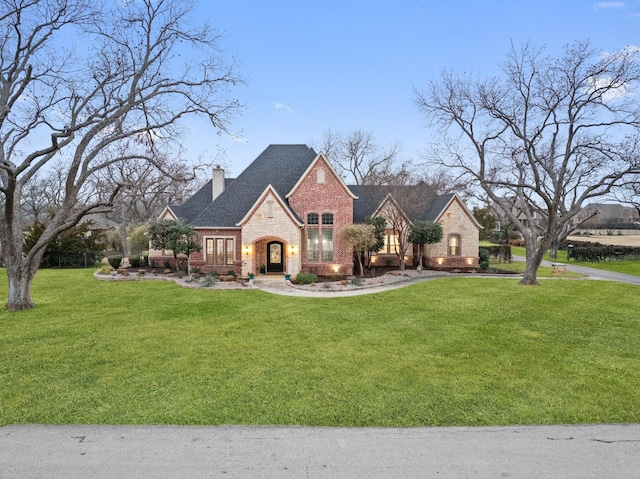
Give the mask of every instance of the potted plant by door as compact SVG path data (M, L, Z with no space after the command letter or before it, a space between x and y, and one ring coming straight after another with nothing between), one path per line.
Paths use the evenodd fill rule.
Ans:
M259 268L260 274L266 274L266 266L265 264L261 264Z

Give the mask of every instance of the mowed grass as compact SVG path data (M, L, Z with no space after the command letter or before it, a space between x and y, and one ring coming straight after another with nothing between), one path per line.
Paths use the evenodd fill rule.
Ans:
M258 291L206 291L182 289L172 283L148 282L110 283L93 280L90 270L39 271L34 286L35 309L12 314L0 311L0 424L48 423L217 425L222 424L285 424L339 426L404 426L640 422L640 294L637 286L609 282L548 280L535 287L518 286L515 278L451 278L425 282L380 294L328 299L283 297ZM0 278L0 294L6 298L6 277Z

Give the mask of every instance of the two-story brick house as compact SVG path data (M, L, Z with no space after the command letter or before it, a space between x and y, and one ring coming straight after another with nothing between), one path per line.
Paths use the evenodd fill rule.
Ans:
M270 145L235 179L225 179L223 170L215 169L211 180L183 204L167 206L160 217L167 219L181 218L193 226L202 241L202 252L192 254L191 265L203 271L216 270L220 272L234 271L241 276L259 272L296 274L301 271L325 275L349 275L353 273L353 251L341 241L339 233L342 227L383 211L376 202L385 187L365 192L366 187L350 187L345 184L323 155L304 145ZM478 224L456 195L436 196L424 195L430 198L410 220L423 219L441 222L446 231L442 246L434 245L428 250L429 262L444 266L477 265ZM151 251L149 256L156 262L171 258L167 252ZM394 258L396 253L388 248L379 254ZM413 257L413 251L406 252L410 265ZM389 244L393 245L393 232L389 231ZM456 242L456 248L450 249L449 242ZM410 187L419 190L420 186Z

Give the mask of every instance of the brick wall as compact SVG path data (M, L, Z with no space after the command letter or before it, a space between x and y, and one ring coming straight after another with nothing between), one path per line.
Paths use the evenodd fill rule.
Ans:
M353 275L353 253L351 248L341 242L339 234L341 227L353 223L353 197L326 162L321 156L308 174L301 182L289 199L290 206L305 223L309 213L317 213L321 217L323 213L332 213L334 222L333 227L334 255L333 262L307 261L306 240L306 235L303 230L301 245L302 271L315 273L321 275ZM319 228L327 227L320 224Z
M232 269L237 275L241 275L242 262L241 249L241 233L239 229L211 229L197 228L196 231L200 238L200 244L202 248L201 252L193 253L191 257L191 265L192 269L197 267L202 272L207 273L214 270L223 275ZM205 252L206 244L206 238L234 238L234 261L233 265L218 265L206 264Z

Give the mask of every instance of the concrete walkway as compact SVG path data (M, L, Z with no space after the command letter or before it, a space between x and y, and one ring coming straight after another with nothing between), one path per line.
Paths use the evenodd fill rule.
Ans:
M283 275L258 276L254 281L254 286L266 292L288 296L325 298L354 296L366 294L373 294L400 288L421 282L434 280L439 278L455 276L462 276L441 272L433 272L433 274L412 278L402 281L357 289L349 289L341 291L313 290L297 288L286 283ZM572 264L567 264L567 271L573 272L585 275L587 279L613 281L640 285L640 276L618 273L580 266ZM471 277L506 277L503 275L481 275L475 274ZM513 256L513 260L524 262L526 257ZM543 266L551 267L553 263L546 260L542 262ZM510 279L514 276L505 276Z
M221 426L217 427L103 426L10 426L0 428L0 479L43 478L54 479L119 478L373 478L640 478L640 424L620 425L525 426L468 428L334 428Z
M328 298L326 297L345 297L377 293L396 289L421 282L449 276L447 273L437 273L432 275L400 281L355 289L348 289L337 291L321 290L323 289L312 290L296 287L286 283L283 276L276 275L272 276L260 276L254 280L254 286L266 292L288 296Z
M632 284L640 285L640 276L631 275L592 268L577 265L569 263L566 263L567 271L587 275L589 279L599 280L614 281ZM543 260L541 264L542 266L551 267L554 262ZM523 262L527 259L522 256L513 256L513 260Z

